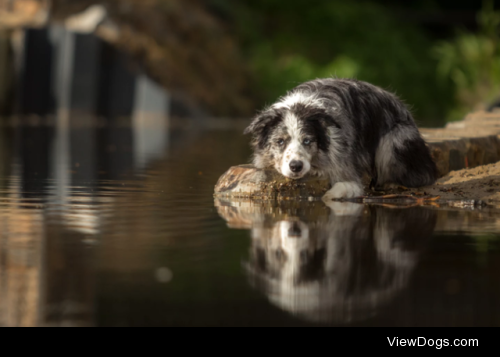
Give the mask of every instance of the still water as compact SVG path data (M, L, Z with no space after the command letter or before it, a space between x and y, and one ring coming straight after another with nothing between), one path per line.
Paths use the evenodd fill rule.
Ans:
M156 141L148 142L136 127L125 124L98 123L91 126L65 128L35 121L29 124L0 126L0 326L195 326L199 325L360 326L500 326L500 215L488 210L450 211L429 207L400 208L333 203L329 208L320 202L293 202L269 204L221 201L213 199L213 187L219 176L231 166L247 162L250 156L247 138L241 135L241 130L207 130L185 129L163 131ZM154 126L146 137L154 137Z

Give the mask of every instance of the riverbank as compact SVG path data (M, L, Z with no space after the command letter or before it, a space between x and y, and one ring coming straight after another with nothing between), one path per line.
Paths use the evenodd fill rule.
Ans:
M433 129L421 129L422 134L428 144L439 171L440 178L435 185L417 189L394 188L386 191L390 194L420 194L424 192L429 195L441 196L440 202L451 200L481 201L489 205L500 207L500 112L476 112L468 115L463 121L450 123L445 128Z
M439 179L435 185L416 189L410 189L402 187L390 188L385 191L386 194L415 195L440 196L440 199L433 203L440 205L450 205L455 207L470 206L485 204L500 208L500 162L493 164L479 166L475 168L468 168L461 170L449 172L447 175Z
M433 129L421 129L422 134L428 144L439 171L440 178L435 185L416 189L410 189L403 187L394 187L388 188L383 192L389 195L412 195L417 197L428 196L441 196L438 200L425 202L438 206L450 206L459 208L482 205L488 205L500 208L500 113L477 112L469 115L462 121L448 124L445 128ZM243 183L249 182L247 177L239 177L242 175L229 175L231 179ZM234 182L229 191L242 192L247 192L248 190L235 189ZM218 187L216 191L222 189Z

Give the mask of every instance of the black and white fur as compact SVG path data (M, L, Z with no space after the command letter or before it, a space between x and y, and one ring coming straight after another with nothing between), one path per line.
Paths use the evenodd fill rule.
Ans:
M374 184L379 187L387 183L392 183L410 187L419 187L433 184L437 177L437 170L426 145L419 132L408 108L394 95L380 88L365 82L355 80L330 78L314 80L300 85L258 115L244 133L253 135L254 165L259 168L273 167L285 176L294 179L299 179L308 174L329 177L333 188L325 194L325 199L351 198L363 195L362 179L366 175L370 176Z

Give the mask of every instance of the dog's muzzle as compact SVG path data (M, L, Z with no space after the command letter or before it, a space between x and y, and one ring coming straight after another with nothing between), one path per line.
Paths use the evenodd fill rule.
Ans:
M304 165L302 161L292 160L289 165L290 169L293 173L300 173L303 169Z

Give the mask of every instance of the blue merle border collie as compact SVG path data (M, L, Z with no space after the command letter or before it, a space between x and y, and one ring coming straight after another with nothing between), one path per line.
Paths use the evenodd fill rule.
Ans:
M259 168L273 167L287 178L299 179L308 174L329 177L333 188L324 195L324 200L359 197L363 195L363 180L366 176L372 179L372 185L379 188L388 183L392 183L409 187L419 187L433 184L437 177L437 170L429 151L417 128L410 111L395 95L368 83L356 80L331 78L314 80L300 85L269 107L258 114L244 133L253 135L254 165Z

